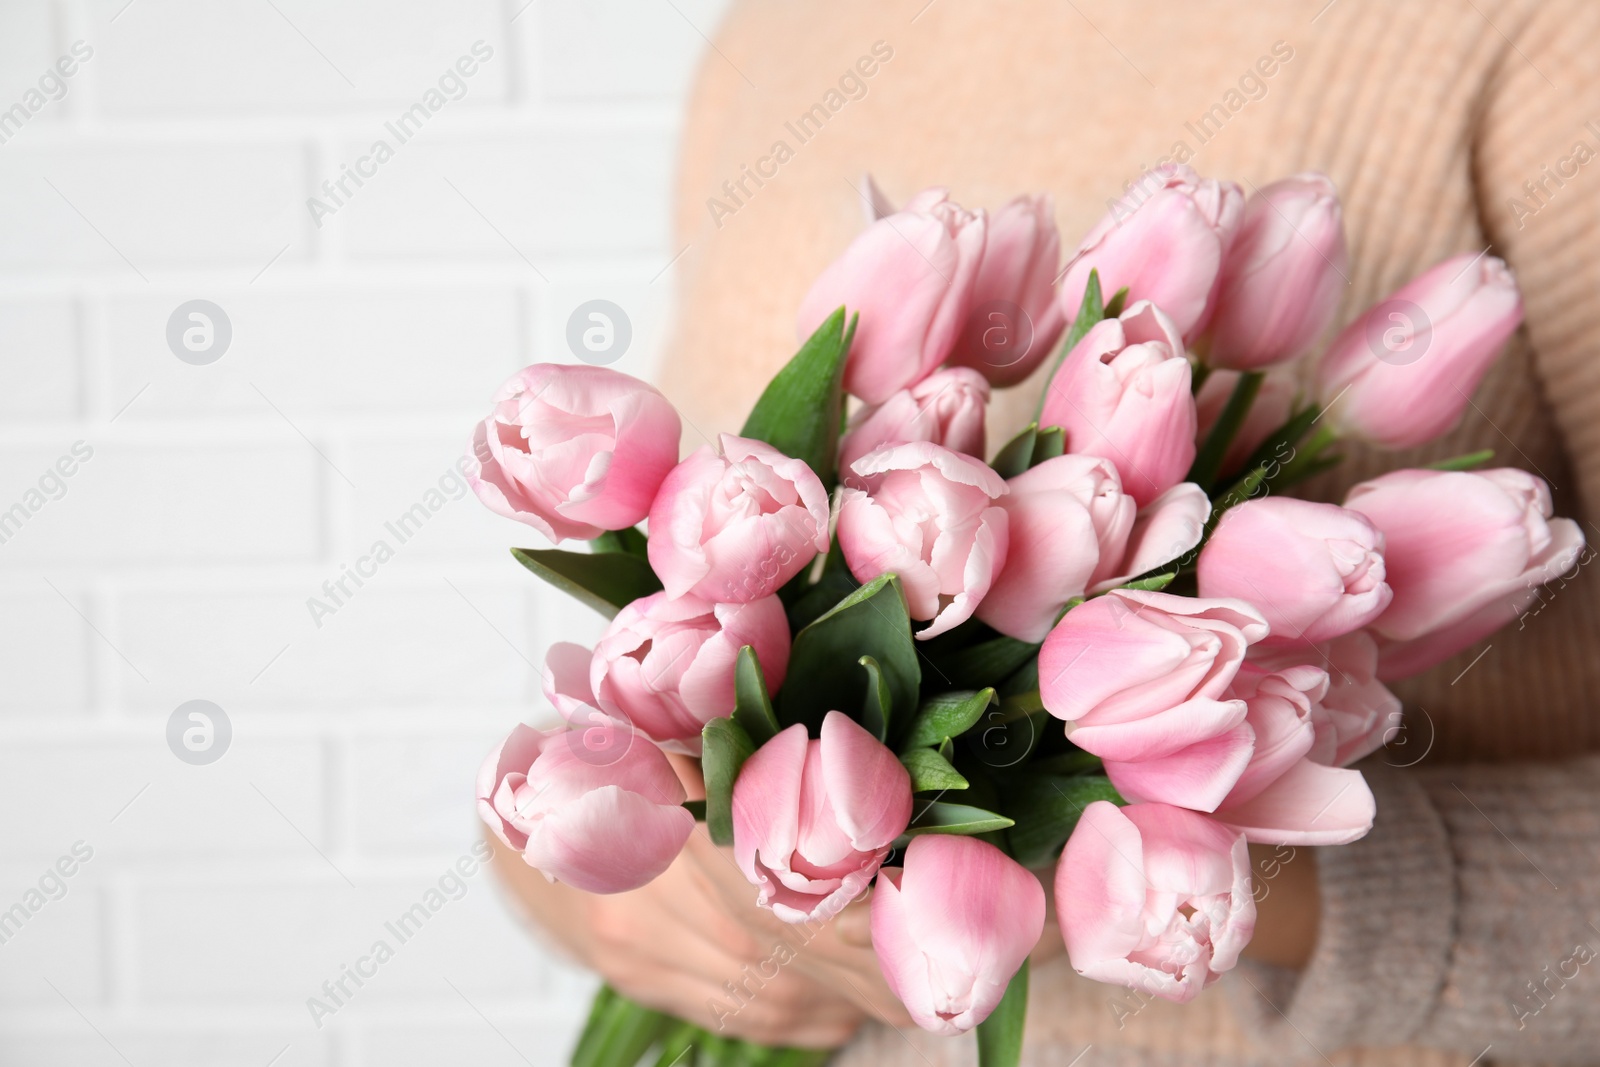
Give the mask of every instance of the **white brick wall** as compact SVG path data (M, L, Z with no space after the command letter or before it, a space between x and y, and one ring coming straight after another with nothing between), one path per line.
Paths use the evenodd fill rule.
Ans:
M552 639L595 636L597 618L538 589L505 550L539 538L460 495L451 470L499 380L534 359L566 359L565 317L584 300L609 298L630 312L635 341L618 368L649 377L665 332L673 282L668 224L672 161L688 79L726 0L257 0L8 0L0 5L0 115L80 40L94 50L16 131L0 128L0 584L0 1063L10 1065L405 1065L562 1063L592 980L549 956L511 918L489 873L481 870L335 1014L315 1026L305 1002L365 952L478 838L470 791L477 762L513 722L545 713L534 667ZM405 144L318 226L305 205L441 80L480 40L494 51ZM217 702L232 719L232 746L218 763L193 767L167 748L167 716L191 698ZM221 305L233 328L228 352L209 366L180 361L167 346L168 316L194 298ZM396 553L320 626L305 603L382 537ZM384 527L433 488L447 500L404 545Z

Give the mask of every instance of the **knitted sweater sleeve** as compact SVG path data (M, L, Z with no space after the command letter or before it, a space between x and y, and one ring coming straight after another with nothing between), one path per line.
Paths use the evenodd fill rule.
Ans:
M1356 1045L1427 1044L1475 1057L1493 1048L1485 1062L1594 1063L1600 1046L1600 784L1600 756L1551 765L1366 768L1379 804L1374 831L1358 844L1318 851L1323 916L1315 955L1303 973L1245 963L1233 977L1231 991L1242 1021L1263 1047L1275 1049L1292 1061Z
M1431 1045L1490 1063L1600 1063L1600 757L1481 767L1425 761L1405 770L1381 766L1368 771L1378 802L1377 823L1366 840L1317 853L1323 915L1316 954L1302 974L1245 964L1231 983L1235 1004L1260 1046L1314 1061L1344 1046ZM1480 4L1505 41L1465 148L1491 253L1507 259L1525 296L1527 333L1546 407L1564 441L1574 477L1557 491L1559 510L1577 515L1594 545L1600 538L1590 520L1600 495L1600 198L1600 7L1558 1L1542 5ZM1574 678L1571 666L1545 661L1542 669Z

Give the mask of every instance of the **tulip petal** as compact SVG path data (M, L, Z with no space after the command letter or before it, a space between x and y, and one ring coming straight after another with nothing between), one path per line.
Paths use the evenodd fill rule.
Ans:
M1294 765L1287 773L1249 800L1217 811L1215 819L1240 831L1252 842L1314 846L1347 844L1364 836L1370 830L1375 814L1375 800L1360 771L1321 766L1306 759Z
M1094 722L1094 714L1070 726L1067 733L1074 745L1105 759L1121 761L1143 761L1171 756L1196 744L1218 737L1243 723L1247 714L1246 701L1234 699L1218 701L1207 698L1197 698L1138 718L1103 724Z
M1140 831L1115 804L1099 800L1085 807L1058 863L1055 886L1058 919L1073 969L1090 977L1099 977L1095 970L1112 961L1123 960L1140 946L1144 936L1143 914L1147 888L1143 861L1144 849Z
M672 863L692 832L696 820L685 808L659 805L644 797L615 786L603 786L545 816L530 839L524 857L529 864L573 887L592 893L616 893L635 889L654 879Z
M847 715L831 710L825 717L820 731L821 769L825 790L838 822L856 849L869 852L886 846L904 831L911 815L910 776L893 752Z
M798 815L808 740L805 725L795 724L781 731L759 748L743 764L732 791L732 813L735 859L751 882L757 882L756 865L758 852L786 864L798 841Z
M1129 536L1119 575L1096 584L1091 591L1101 592L1114 588L1163 564L1176 560L1199 544L1211 511L1211 501L1197 484L1184 482L1163 493L1138 513Z
M1227 731L1165 756L1134 762L1105 761L1105 772L1119 793L1131 801L1169 804L1204 812L1214 811L1234 787L1250 762L1254 744L1254 732L1248 724L1242 723Z

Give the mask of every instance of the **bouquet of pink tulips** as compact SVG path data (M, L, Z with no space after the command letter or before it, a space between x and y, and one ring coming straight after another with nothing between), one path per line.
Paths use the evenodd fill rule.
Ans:
M1400 704L1383 683L1433 666L1517 617L1583 550L1576 523L1553 518L1547 485L1519 469L1482 469L1483 453L1358 484L1340 505L1291 499L1283 491L1335 463L1340 438L1408 448L1447 432L1521 316L1521 299L1503 262L1469 254L1439 264L1349 324L1311 361L1339 302L1346 259L1339 200L1323 175L1299 174L1244 197L1238 187L1174 166L1142 176L1062 268L1049 197L1022 197L986 216L931 190L878 215L816 282L800 309L801 345L741 427L679 460L680 417L659 391L626 375L590 365L535 364L503 385L473 442L475 493L496 512L591 550L514 549L523 566L612 619L598 645L549 648L543 682L564 728L517 727L482 767L477 806L500 840L549 877L598 894L636 889L666 870L697 826L731 850L758 903L789 923L821 924L870 890L872 940L886 981L921 1027L950 1036L976 1029L984 1065L1018 1062L1030 955L1045 926L1047 885L1072 967L1089 978L1184 1002L1235 965L1252 934L1256 908L1247 843L1338 846L1369 831L1375 801L1354 763L1399 726ZM820 1063L827 1053L763 1049L670 1020L603 989L573 1063L699 1062ZM985 459L989 389L1026 379L1055 353L1038 416ZM706 798L691 802L663 750L700 757Z

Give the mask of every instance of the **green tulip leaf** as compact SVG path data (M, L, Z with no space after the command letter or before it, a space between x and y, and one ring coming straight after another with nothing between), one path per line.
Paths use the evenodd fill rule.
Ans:
M763 441L786 455L805 461L829 489L836 483L836 464L843 404L842 375L859 316L852 316L847 326L843 306L827 318L767 386L740 431L741 436Z
M899 759L911 776L911 787L914 792L956 790L968 789L969 783L944 756L930 747L912 748L902 753Z
M1009 637L1002 636L974 644L937 660L940 675L953 686L975 688L995 684L1008 677L1037 656L1041 644L1020 641Z
M621 530L603 532L589 544L591 554L615 552L629 553L642 559L647 558L647 536L635 526Z
M609 618L634 600L662 590L662 585L646 560L630 552L578 553L552 549L546 550L514 548L510 550L518 562L544 580Z
M892 735L896 722L908 722L915 709L921 674L904 597L896 576L884 575L854 590L795 636L785 679L776 699L779 720L784 723L804 722L814 737L829 710L853 712L866 707L870 689L881 684L888 692L888 713L884 728ZM872 670L861 665L863 657L872 658L880 677L875 682Z
M1013 827L1013 820L983 808L935 801L918 807L905 833L907 837L930 833L974 835Z
M1100 799L1119 804L1127 803L1103 774L1068 776L1048 774L1021 773L1009 783L1006 793L1006 808L1015 816L1015 825L1007 832L1012 854L1023 866L1038 867L1050 863L1060 851L1087 805Z
M976 724L985 711L996 698L994 689L986 688L979 691L958 691L939 694L926 700L918 711L908 730L902 745L904 750L936 745L947 739L959 737Z
M748 645L741 648L737 658L735 670L735 709L731 717L733 722L743 728L757 748L779 732L780 727L771 702L764 675L754 648Z
M707 723L702 732L702 770L706 792L706 825L713 842L719 845L731 845L733 841L732 816L732 792L742 765L755 751L756 746L744 729L729 718L717 718Z

